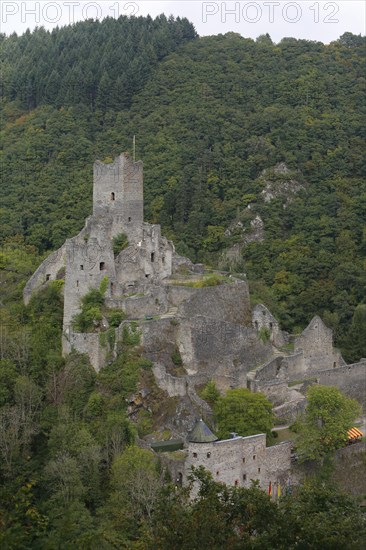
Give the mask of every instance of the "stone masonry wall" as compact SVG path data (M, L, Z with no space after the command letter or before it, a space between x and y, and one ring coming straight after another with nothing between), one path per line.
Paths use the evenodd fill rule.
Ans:
M253 309L252 317L253 327L259 332L263 328L267 328L270 333L270 341L277 347L283 346L286 342L281 330L278 322L268 309L262 304L257 304Z
M251 313L249 291L247 283L241 280L240 282L212 287L208 287L200 289L189 299L183 302L179 309L179 314L183 317L192 318L196 316L203 316L214 319L218 319L238 325L251 327Z
M100 345L100 333L74 333L70 331L64 333L63 340L63 354L69 354L74 348L77 352L86 354L89 356L90 362L94 369L98 372L105 364L106 353L106 349Z
M269 483L275 484L279 482L284 486L288 478L290 470L290 463L291 443L287 442L271 447L266 447L266 436L262 434L252 436L242 437L210 443L189 443L185 469L185 478L189 473L192 466L203 466L212 473L214 480L233 486L251 487L251 480L259 480L262 489L267 490Z
M93 185L93 215L98 216L110 214L119 226L112 234L117 234L121 227L121 231L127 234L130 242L138 242L142 237L143 211L143 165L141 161L135 163L126 153L116 158L114 162L107 164L98 161L94 164Z
M317 373L318 379L320 384L338 387L344 394L358 400L363 406L365 412L366 410L366 360L351 365L347 365L340 367Z
M64 268L66 264L66 245L64 244L61 248L49 255L42 263L28 281L23 292L23 296L25 304L28 304L32 294L34 292L41 289L43 285L46 285L48 281L55 280L60 270Z
M304 374L313 371L325 370L343 365L344 361L340 355L333 347L333 343L332 330L328 328L318 316L315 316L300 336L296 338L294 344L295 352L303 351L303 356Z

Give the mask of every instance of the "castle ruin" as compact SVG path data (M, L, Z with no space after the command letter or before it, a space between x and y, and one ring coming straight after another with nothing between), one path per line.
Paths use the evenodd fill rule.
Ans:
M123 328L133 320L138 323L143 353L153 364L153 371L157 385L170 397L176 397L188 403L188 413L171 425L179 436L185 435L201 413L210 414L210 408L197 394L196 389L213 379L222 392L230 388L244 387L264 392L274 405L274 413L285 422L293 420L305 407L305 389L309 383L319 383L338 386L347 394L365 403L366 361L347 366L339 353L333 346L332 334L319 317L315 317L301 335L292 338L280 328L279 323L262 303L251 308L248 285L245 280L224 276L218 286L199 287L192 284L203 279L202 266L196 266L176 253L172 242L162 236L160 226L144 223L143 206L143 165L124 152L111 163L95 162L93 179L93 212L78 235L68 240L42 263L24 287L24 301L29 302L32 293L45 287L51 281L64 278L63 354L68 355L72 350L87 354L93 367L98 371L117 356L121 348ZM123 311L126 320L115 331L115 342L110 350L101 344L100 333L110 328L107 319L103 319L102 326L84 333L75 331L73 320L81 310L81 299L92 289L99 289L102 279L109 280L105 296L105 307ZM182 369L178 374L172 359L177 352L181 359ZM249 442L232 441L226 446L240 449ZM126 245L119 250L116 245L123 236ZM227 447L215 442L215 453Z

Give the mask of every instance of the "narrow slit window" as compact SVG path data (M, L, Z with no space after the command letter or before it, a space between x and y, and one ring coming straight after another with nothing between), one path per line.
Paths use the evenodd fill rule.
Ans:
M193 452L193 457L196 458L197 458L197 453Z
M83 271L84 270L84 266L82 265L80 265L80 270Z
M246 481L247 477L247 475L245 474L243 474L243 480Z
M51 275L50 274L46 274L46 281L49 281L51 277Z
M128 217L128 222L131 222L132 221L131 217Z
M151 254L151 262L153 263L155 259L155 254L153 251Z
M105 270L105 262L100 262L100 271L101 271Z
M115 193L113 192L111 192L111 201L115 201Z

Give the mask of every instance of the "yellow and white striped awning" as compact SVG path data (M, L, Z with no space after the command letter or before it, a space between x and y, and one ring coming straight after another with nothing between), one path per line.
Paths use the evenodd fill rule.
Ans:
M349 439L356 439L360 437L363 437L363 434L358 428L354 427L349 430L348 430L347 434Z

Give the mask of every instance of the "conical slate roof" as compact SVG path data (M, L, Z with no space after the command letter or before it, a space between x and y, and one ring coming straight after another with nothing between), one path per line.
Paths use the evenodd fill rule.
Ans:
M212 432L204 422L201 418L195 425L190 433L188 437L188 442L201 443L205 443L217 441L218 437L214 434Z

